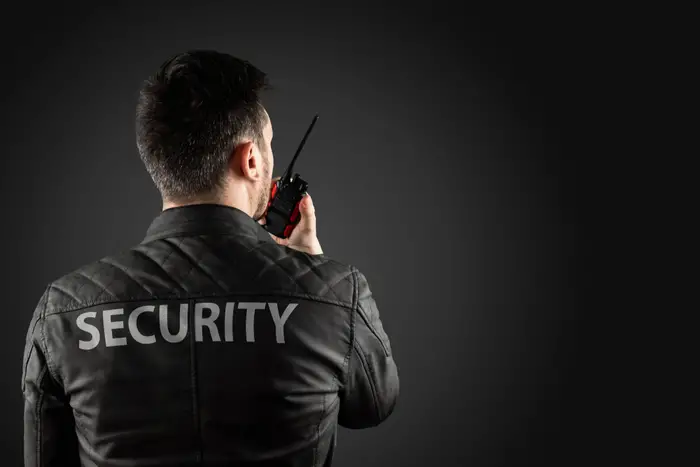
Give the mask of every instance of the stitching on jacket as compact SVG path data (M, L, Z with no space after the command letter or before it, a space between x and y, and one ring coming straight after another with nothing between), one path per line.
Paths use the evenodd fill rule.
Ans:
M123 297L118 300L108 301L97 301L93 300L80 303L76 307L56 310L46 313L46 316L50 316L60 314L77 311L95 306L106 305L112 303L122 303L138 301L177 300L184 300L210 298L212 299L228 297L258 295L305 299L314 302L328 304L352 310L351 306L346 303L314 295L300 293L281 291L266 292L257 290L259 291L238 292L219 294L203 293L199 294L193 293L185 295L161 295L159 296L153 295L146 297Z
M312 272L317 276L326 288L336 299L340 300L340 298L334 289L335 286L343 280L348 279L353 272L350 268L345 275L331 284L328 283L327 279L320 274L319 269L321 266L332 265L339 266L344 269L349 267L343 264L326 257L320 258L318 259L322 261L314 264L314 259L311 259L308 255L303 257L312 260L307 263L308 269L302 273L296 275L297 282L302 278ZM318 295L327 296L328 291L324 290L323 293L318 292ZM320 255L313 255L314 257L318 257Z
M87 279L87 281L80 285L73 293L77 296L79 291L88 283L91 283L98 286L103 290L102 293L106 292L112 295L107 288L117 279L114 279L107 284L107 286L102 286L104 285L99 284L93 279L92 275L88 275L85 271L84 273L81 269L75 270L76 275ZM99 262L95 263L99 265ZM93 273L94 275L94 270Z
M116 298L108 289L107 287L111 286L115 279L109 282L106 286L99 283L92 277L94 276L89 276L81 270L77 270L76 275L83 277L97 286L102 290L101 294L97 296L99 297L102 295L107 295L113 298Z
M276 262L272 261L267 261L264 267L259 271L257 275L253 280L254 282L260 280L261 277L269 270L277 266Z
M320 417L318 422L316 426L316 441L313 452L312 467L317 467L318 457L318 450L321 438L320 433L320 426L322 422L326 415L326 402L327 394L324 393L322 397L322 408Z
M332 288L332 287L328 285L327 281L321 276L316 267L310 267L310 269L309 270L313 272L323 283L326 288L332 293L335 298L335 299L339 299L338 295L337 294ZM351 272L344 276L341 280L348 276L347 275L351 274ZM340 282L339 281L333 284L334 285L335 285ZM328 293L324 291L324 296Z
M26 381L28 365L33 353L34 353L34 347L33 343L32 343L28 353L28 355L24 365L23 372L22 387L22 391L24 394L26 387ZM34 333L34 330L36 327L36 322L32 331L32 337ZM33 336L32 339L33 341Z
M35 410L35 434L36 444L35 448L37 464L39 467L41 464L41 456L42 452L41 445L43 441L41 437L42 432L41 423L42 421L41 414L44 398L44 392L42 386L46 373L46 367L42 369L37 381L37 385L39 396Z
M109 289L112 285L113 284L117 281L118 277L114 276L110 282L108 282L106 286L103 286L99 284L98 285L104 289L105 289L102 293L102 294L97 296L96 298L102 297L100 296L104 295L104 291L108 292L111 297L116 298L113 293L110 292ZM93 283L97 284L97 283L91 276L90 279ZM80 271L77 272L80 273Z
M79 298L68 291L67 290L60 287L55 283L51 283L48 288L57 290L60 292L64 295L68 297L76 303L80 304L80 302L81 302Z
M223 291L226 292L226 287L219 282L210 272L203 268L201 264L197 261L192 256L185 252L182 243L179 244L173 240L166 238L162 240L164 242L172 247L179 252L180 255L185 258L192 263L193 267L202 272L213 283ZM208 246L203 240L202 243ZM191 274L191 270L187 275Z
M197 455L196 459L198 463L202 461L202 453L201 428L201 421L199 416L198 405L197 377L196 370L196 346L194 332L192 332L189 337L190 353L190 362L192 402L192 410L195 440L197 451ZM194 321L193 313L188 313L188 325L192 330L194 327ZM189 300L189 306L192 307L194 300Z
M293 284L295 284L297 289L302 291L308 295L309 291L301 286L297 280L284 268L281 265L277 260L271 257L262 249L259 247L254 250L259 252L263 257L274 264L278 269L286 274Z
M294 281L298 284L300 289L307 290L307 289L301 286L301 280L312 271L316 272L314 265L305 264L306 268L299 271L295 271L294 278L293 276ZM322 297L324 294L319 293ZM285 260L284 256L281 260ZM279 265L279 262L274 263ZM324 284L325 286L325 281Z
M29 361L31 360L32 355L34 352L34 335L36 328L40 321L41 312L37 313L35 319L33 316L34 322L31 331L29 334L29 342L25 343L25 346L31 342L28 354L24 363L23 371L22 388L22 392L24 392L26 385L26 378ZM42 306L42 300L43 302L43 308L45 309L48 298L48 291L49 287L48 284L39 302L38 306Z
M318 266L314 265L309 265L308 270L301 274L296 278L297 282L303 277L311 272L320 279L326 289L321 294L319 291L319 295L323 296L327 296L329 290L333 294L334 299L339 299L338 295L329 287L328 283L324 277L319 273Z
M218 245L212 246L208 240L212 235L208 235L202 234L195 237L199 238L204 245L209 249L210 257L216 258L221 265L222 263L226 266L233 264L237 264L237 261L241 258L233 258L226 254L229 250L234 250L236 246L246 245L240 243L236 243L230 248L226 248L221 251L217 251Z
M126 276L133 282L147 293L152 293L152 291L148 290L141 282L137 281L134 277L130 275L126 269L115 263L110 262L105 260L107 258L102 258L97 261L98 263L105 264L109 265L116 269L120 271Z
M190 267L186 274L177 278L167 271L166 272L165 266L166 262L170 259L175 250L170 243L166 241L168 239L165 238L161 239L170 249L170 253L166 257L164 262L160 266L166 277L180 289L185 293L188 293L188 291L184 284L186 280L195 268L195 262L190 261Z
M372 398L377 416L377 420L380 421L381 417L377 395L377 391L375 385L375 375L370 364L366 360L365 351L361 345L359 340L355 341L359 350L358 355L369 380L369 384L372 394Z
M359 289L358 284L359 284L358 275L357 277L358 270L352 266L351 271L352 275L353 273L353 289L352 306L353 310L357 309L359 293Z
M324 280L324 282L328 288L333 294L336 298L339 298L337 294L334 289L334 287L344 280L348 280L348 279L352 274L352 270L345 275L331 284L330 285L326 282ZM352 281L350 281L351 283L352 285Z
M179 278L179 282L180 284L184 284L189 278L192 273L195 269L195 267L194 263L191 263L189 268L186 274L185 274ZM184 286L180 285L183 290L186 290Z
M266 253L262 247L266 245L264 242L261 242L247 252L253 252L253 251L257 252L270 264L277 267L280 270L285 273L292 283L296 285L300 289L299 285L294 278L288 271L281 267L277 259L273 258Z
M286 274L298 290L294 292L303 296L306 298L319 301L346 306L346 302L340 298L332 288L338 283L348 277L344 277L329 286L326 280L321 276L317 270L319 265L332 264L345 268L353 266L338 262L337 260L320 255L324 261L318 265L314 265L309 269L314 272L331 291L338 301L334 302L325 296L318 294L310 293L310 291L302 288L298 280L279 264L279 260L285 258L284 256L280 258L271 258L263 248L269 243L259 240L257 244L246 250L246 253L258 252L262 258L266 260L267 266L275 266L281 271ZM85 282L75 291L72 292L59 285L60 280L50 284L50 287L54 288L76 303L68 309L75 309L90 306L99 303L109 303L109 301L102 301L95 298L88 301L81 300L75 293L80 290L85 286ZM165 272L167 277L183 292L187 294L189 292L169 274L165 271L164 267L142 251L137 249L143 242L129 251L134 254L145 257ZM123 272L129 279L133 280L136 284L150 295L153 296L153 292L149 290L141 283L116 264L106 261L109 256L96 261L100 263L108 264ZM242 237L237 233L232 234L226 233L217 236L235 238ZM165 258L165 263L169 259L174 250L173 248ZM140 299L132 295L124 300ZM198 235L198 237L210 237L213 235ZM184 237L192 237L192 234L182 235ZM242 236L245 238L252 238L254 237ZM114 302L124 301L122 300L116 300ZM162 237L156 240L163 240ZM90 280L88 281L94 283L94 281Z
M358 305L358 311L363 320L372 333L379 341L385 353L385 356L390 356L390 352L385 344L384 340L380 337L378 332L371 324L368 317L365 312L360 302Z
M343 366L344 375L343 382L344 386L348 385L349 378L350 374L349 369L349 362L354 345L355 337L355 307L357 300L356 273L354 269L351 269L353 284L352 304L350 322L350 342L344 359Z
M136 248L130 250L135 254L147 259L152 263L159 267L165 274L165 276L169 278L177 287L185 291L184 287L171 276L168 273L163 266L167 263L167 261L174 252L176 250L172 249L166 256L162 263L156 261L146 253Z
M300 279L312 271L331 292L337 300L342 301L333 288L336 285L350 276L350 272L345 276L335 282L331 286L319 273L317 267L328 264L334 264L346 268L348 266L330 258L323 257L323 262L317 264L307 263L308 269L301 274L297 273L293 275L281 266L280 261L290 257L286 255L276 259L270 257L262 248L269 244L260 240L256 245L246 250L245 253L257 252L268 261L265 267L259 272L254 281L259 279L270 268L275 267L281 270L289 276L298 288L308 293L308 291L301 286ZM198 235L198 237L208 237L211 235ZM312 295L321 296L326 296L320 293Z
M82 276L87 279L88 279L87 281L82 283L73 293L77 297L79 292L86 284L87 283L92 283L92 279L91 281L87 276Z
M303 291L308 294L309 290L302 286L300 279L310 272L313 272L321 281L333 294L335 298L339 300L338 295L329 287L327 281L318 273L318 266L331 262L328 260L316 265L307 263L308 269L301 274L297 273L293 276L283 267L278 259L272 259L270 256L261 249L261 245L259 245L252 250L256 250L264 256L265 258L273 261L273 265L277 267L288 275L296 285L298 289ZM285 259L291 256L283 256L279 259ZM265 245L262 241L262 245Z
M335 299L340 300L340 298L333 288L338 283L342 280L347 278L350 273L331 285L329 285L326 279L319 274L318 267L329 263L327 261L317 264L304 264L308 268L302 272L296 272L293 276L285 269L281 266L280 261L275 260L265 266L256 277L256 280L260 278L266 271L272 267L276 267L282 270L290 276L299 289L306 291L308 294L308 290L301 285L301 279L310 273L314 273L320 280L325 287L327 289L332 293ZM323 293L318 293L319 296L326 296L325 289ZM266 254L262 254L267 258L269 258ZM285 257L280 258L284 261Z
M41 313L41 322L40 329L41 339L46 355L47 366L50 374L54 379L56 381L63 387L63 383L56 373L57 371L53 364L51 352L47 343L45 328L46 326L46 322L45 318L48 299L44 304L43 309Z

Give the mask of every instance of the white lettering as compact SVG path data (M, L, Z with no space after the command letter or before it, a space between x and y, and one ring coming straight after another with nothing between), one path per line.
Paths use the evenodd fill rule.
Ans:
M79 348L85 350L90 350L96 347L99 343L100 339L100 335L99 331L96 326L86 323L86 318L95 318L97 313L98 312L93 311L91 312L85 312L79 315L77 319L77 326L82 330L90 334L91 338L89 341L79 340Z
M184 303L180 305L179 322L179 326L178 333L174 335L170 333L167 323L168 323L168 305L159 305L159 312L160 330L163 337L168 343L177 343L182 341L186 337L188 330L188 303Z
M189 306L189 301L171 307L179 306L179 313L165 304L141 305L130 311L126 310L129 319L125 319L125 308L102 310L102 326L89 320L97 319L98 311L86 311L79 314L76 320L77 328L90 336L90 340L78 339L78 347L83 350L90 350L99 346L102 336L106 347L123 346L130 342L142 344L155 344L159 339L159 335L167 343L178 343L184 341L190 333L190 328L194 327L194 341L201 342L205 341L204 328L208 328L207 341L222 342L217 322L223 309L223 334L224 342L234 342L236 321L245 319L245 342L252 343L256 342L256 312L269 308L272 323L264 316L258 319L258 341L263 337L271 336L273 323L275 332L275 341L279 344L285 344L285 326L294 310L298 307L299 303L289 303L282 313L278 303L250 302L224 302L217 303L209 302L195 303L193 311ZM159 332L146 336L142 331L156 326L148 325L153 318L158 320ZM146 312L155 313L158 306L158 313L141 320L141 329L139 329L139 318ZM188 320L190 310L193 312L192 318L193 322L191 327ZM125 328L124 332L114 332ZM177 324L168 321L177 320Z
M219 306L213 303L197 303L195 306L195 315L194 319L195 333L195 341L199 342L203 341L203 326L207 326L210 332L213 341L220 341L220 337L216 326L213 321L219 316ZM206 307L210 312L209 317L205 319L203 316L203 311Z
M128 329L129 331L136 341L142 344L152 344L156 342L156 338L154 335L150 336L146 336L140 333L137 326L137 320L140 315L145 312L154 312L155 306L151 305L147 305L139 307L132 311L128 319Z
M225 342L234 342L233 331L233 318L234 314L235 302L227 302L225 309L225 320L224 324L225 328Z
M285 343L284 334L284 329L283 327L285 323L298 304L294 303L288 305L284 311L281 317L280 317L277 303L268 303L272 318L275 324L276 332L276 339L277 343Z
M253 302L252 303L246 302L242 302L237 305L239 305L239 309L243 309L247 310L246 315L246 342L254 342L254 313L259 310L264 309L266 304L265 303Z
M124 309L113 309L109 310L105 310L103 313L104 326L105 344L108 347L126 345L127 342L125 337L114 338L113 331L117 329L123 329L124 325L123 321L115 322L111 319L115 316L121 315L124 313Z

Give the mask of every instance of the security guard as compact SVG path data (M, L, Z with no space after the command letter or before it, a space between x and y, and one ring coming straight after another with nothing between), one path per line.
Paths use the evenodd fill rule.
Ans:
M142 160L163 198L163 210L153 221L142 242L128 250L90 263L48 284L29 323L22 369L22 389L24 396L24 453L26 466L330 466L336 444L337 425L360 429L379 425L393 412L399 392L399 379L391 348L365 275L357 269L324 256L316 234L315 209L310 195L305 195L300 206L301 220L287 240L274 237L262 227L273 181L272 125L259 96L267 86L267 76L248 62L219 52L198 50L179 54L166 61L141 89L136 112L137 145Z

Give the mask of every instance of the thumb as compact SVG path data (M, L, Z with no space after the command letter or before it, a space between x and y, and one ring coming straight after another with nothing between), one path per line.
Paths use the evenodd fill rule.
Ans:
M316 231L316 223L315 208L311 196L307 193L303 198L300 203L300 213L301 211L300 227L304 230L314 232Z

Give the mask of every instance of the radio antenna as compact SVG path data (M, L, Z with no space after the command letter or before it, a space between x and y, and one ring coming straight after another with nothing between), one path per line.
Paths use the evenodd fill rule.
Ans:
M292 160L287 168L281 178L282 184L287 183L291 181L293 167L301 151L304 146L307 139L315 124L319 117L317 113L313 119L302 140Z

